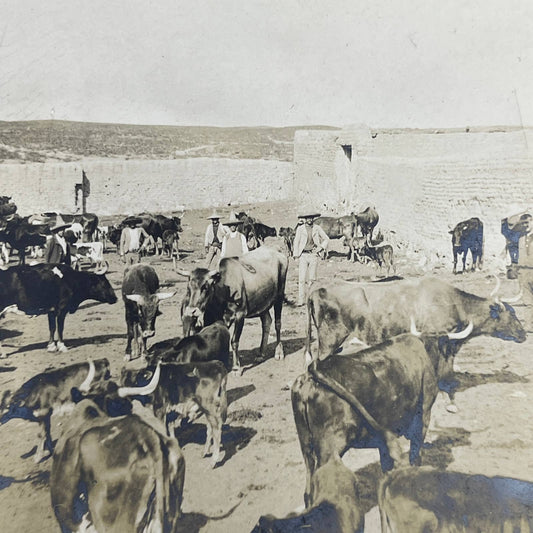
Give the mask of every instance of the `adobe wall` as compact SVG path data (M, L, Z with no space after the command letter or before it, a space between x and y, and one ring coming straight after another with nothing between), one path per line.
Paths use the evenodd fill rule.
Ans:
M294 164L295 173L294 186L304 204L322 212L348 213L352 210L359 211L370 205L375 206L380 216L380 227L395 231L398 238L419 248L447 256L451 255L449 229L462 220L477 216L483 221L485 230L485 246L487 254L500 254L505 242L500 233L500 218L513 214L522 208L533 207L533 160L531 150L533 143L532 130L490 131L450 131L436 132L412 130L378 131L362 127L357 127L335 132L297 132L295 137ZM342 146L343 146L351 146L351 162Z
M144 211L171 212L181 205L188 209L280 200L292 195L292 163L279 161L202 158L180 160L87 160L69 163L0 164L0 195L10 195L18 206L18 212L24 215L32 213L54 210L69 213L75 211L75 183L81 183L81 173L84 169L90 182L91 193L87 200L87 211L103 215L135 213Z

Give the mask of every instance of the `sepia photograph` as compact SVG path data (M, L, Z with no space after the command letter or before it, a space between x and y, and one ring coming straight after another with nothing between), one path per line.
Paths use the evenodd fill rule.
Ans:
M533 3L526 0L239 0L0 0L0 532L10 533L533 533Z

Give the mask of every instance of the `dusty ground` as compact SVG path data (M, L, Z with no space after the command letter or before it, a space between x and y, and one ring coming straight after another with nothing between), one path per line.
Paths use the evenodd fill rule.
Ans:
M292 414L287 384L302 372L306 316L304 310L287 305L283 310L282 331L286 357L282 363L271 359L247 371L242 377L230 376L228 382L229 416L222 436L226 455L223 465L212 470L207 459L200 458L206 433L202 420L178 436L186 458L186 472L182 532L249 532L261 514L283 516L302 504L305 474ZM433 408L431 425L427 440L433 443L424 450L423 463L466 472L510 476L533 481L533 428L530 423L533 407L532 364L530 360L533 343L532 336L521 345L483 337L469 341L456 359L461 387L457 396L458 414L447 413L440 396ZM47 321L44 316L32 319L11 315L3 321L1 334L10 355L0 366L0 393L7 389L14 390L33 375L46 369L98 357L108 357L115 375L122 365L125 345L125 326L123 306L119 293L123 268L113 250L106 255L111 264L108 276L119 297L119 302L112 306L88 302L66 320L65 339L71 350L65 354L46 353ZM51 460L35 465L32 457L21 458L36 445L37 425L13 419L0 429L0 532L46 532L59 531L49 501L48 479ZM345 462L355 470L360 481L368 532L379 531L379 519L376 509L376 487L380 474L376 450L352 450L345 457ZM156 268L163 286L175 288L177 296L162 303L155 342L178 336L181 332L179 307L186 285L185 280L174 273L169 260L152 257L146 260ZM201 265L206 211L185 214L182 247L186 253L181 267L190 269ZM361 276L368 279L376 273L370 266L352 265L334 254L330 261L319 264L319 277L350 279ZM493 286L487 283L487 272L453 277L450 265L431 272L471 292L487 296ZM265 205L250 212L267 223L277 226L295 224L294 209L289 204ZM252 360L261 338L259 319L246 322L241 344L243 358ZM399 251L398 273L405 276L422 275L415 258L406 259ZM287 290L289 300L295 301L297 287L296 262L290 261ZM503 281L502 294L514 294L514 282ZM53 436L59 436L58 418L54 417ZM272 357L274 348L272 335L269 347ZM519 317L525 312L519 305L516 309Z

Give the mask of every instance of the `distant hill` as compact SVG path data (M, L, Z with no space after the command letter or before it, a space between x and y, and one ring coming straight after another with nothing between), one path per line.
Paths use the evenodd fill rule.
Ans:
M292 161L294 131L304 129L338 129L330 126L274 127L232 127L160 126L92 123L47 120L43 121L0 122L0 162L15 162L75 161L82 158L99 157L130 159L178 159L196 157L222 157L240 159L259 159Z

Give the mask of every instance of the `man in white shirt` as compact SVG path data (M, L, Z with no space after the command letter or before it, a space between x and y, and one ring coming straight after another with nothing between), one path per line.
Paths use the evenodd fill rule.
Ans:
M241 222L234 213L231 213L230 218L225 224L231 229L224 237L222 242L221 259L227 257L239 257L249 252L245 236L237 230L237 227Z
M207 217L211 222L206 230L205 236L206 266L210 270L218 269L224 236L229 233L229 229L220 223L220 216L215 210L211 216Z

